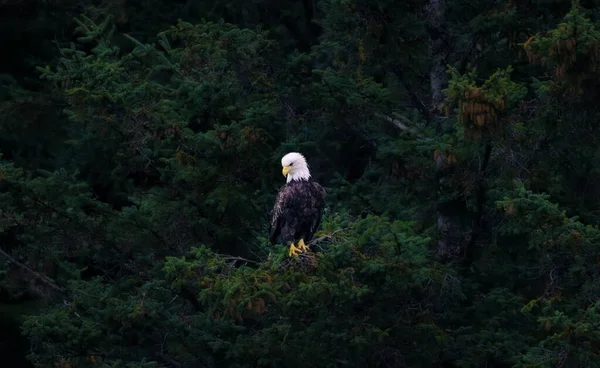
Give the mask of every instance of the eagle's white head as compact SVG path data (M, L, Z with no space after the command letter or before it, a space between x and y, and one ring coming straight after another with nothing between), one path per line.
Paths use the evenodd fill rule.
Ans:
M293 180L307 180L311 177L308 165L303 155L297 152L290 152L284 156L281 160L282 167L283 167L282 171L283 175L287 177L287 181L288 183Z

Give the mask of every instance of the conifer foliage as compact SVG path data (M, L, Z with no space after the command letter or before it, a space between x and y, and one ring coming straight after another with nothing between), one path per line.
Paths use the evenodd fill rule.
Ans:
M1 44L10 49L21 38L45 46L7 55L7 73L0 76L0 322L12 326L0 334L0 364L10 366L26 360L30 367L129 367L593 367L599 365L600 248L598 118L599 15L594 1L555 1L544 8L534 1L474 4L458 1L356 1L209 3L201 1L62 1L44 2ZM268 215L282 179L280 158L292 150L306 155L313 177L329 191L326 213L307 253L289 258L285 244L267 244ZM15 16L32 10L30 3L0 2L0 10ZM19 338L28 349L6 348ZM48 31L54 36L53 52L48 46Z

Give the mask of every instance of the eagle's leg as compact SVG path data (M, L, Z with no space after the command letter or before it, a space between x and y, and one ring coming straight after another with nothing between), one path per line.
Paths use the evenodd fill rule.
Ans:
M295 256L298 254L296 253L301 253L301 250L294 245L294 242L291 242L290 245L289 254L290 258L291 256Z
M309 249L304 242L303 238L298 241L298 249L299 249L303 252L305 252L309 250Z

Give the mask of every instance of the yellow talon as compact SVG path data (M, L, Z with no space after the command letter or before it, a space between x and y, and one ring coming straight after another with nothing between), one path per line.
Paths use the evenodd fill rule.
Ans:
M305 252L309 250L309 249L304 242L303 238L302 240L301 238L298 243L298 249L299 249L303 252Z
M295 246L293 242L290 245L289 255L290 257L295 256L297 256L297 253L301 253L301 250Z

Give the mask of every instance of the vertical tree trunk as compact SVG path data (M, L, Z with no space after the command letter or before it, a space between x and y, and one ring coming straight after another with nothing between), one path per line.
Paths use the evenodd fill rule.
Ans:
M448 52L448 33L445 20L445 0L429 0L428 9L428 30L430 41L430 54L432 66L430 70L431 106L435 111L444 100L444 96L442 90L447 85L446 63Z
M439 201L437 205L436 213L438 240L436 250L437 254L443 258L453 258L461 253L460 245L455 240L461 237L459 225L455 216L461 211L456 211L457 204L456 201ZM452 168L453 164L448 161L448 157L443 153L439 153L436 159L436 166L438 181L438 195L442 196L448 189L447 177L452 174Z
M477 182L477 188L476 211L473 215L471 235L471 238L464 251L464 258L463 263L466 265L470 265L473 260L473 254L477 239L482 230L482 220L486 194L485 182L488 168L492 151L492 144L489 138L485 145L485 149L483 157L483 161L480 166Z
M447 83L446 66L446 62L448 54L448 33L445 20L445 0L429 0L427 8L427 29L429 36L429 46L431 65L430 70L431 108L431 116L439 115L439 105L444 102L445 97L442 91L445 87ZM437 219L438 242L437 253L443 256L447 256L456 251L455 246L450 243L450 235L455 233L455 225L450 217L447 213L447 204L443 203L439 203L436 213ZM445 169L445 155L440 154L436 162L439 178L439 183L440 191L442 191L445 184L445 177L448 173ZM439 119L435 119L436 129L440 131Z
M452 224L449 217L446 215L438 204L438 208L436 212L437 220L437 227L438 239L436 251L439 256L446 257L452 253L452 249L449 243L449 237L451 229Z

